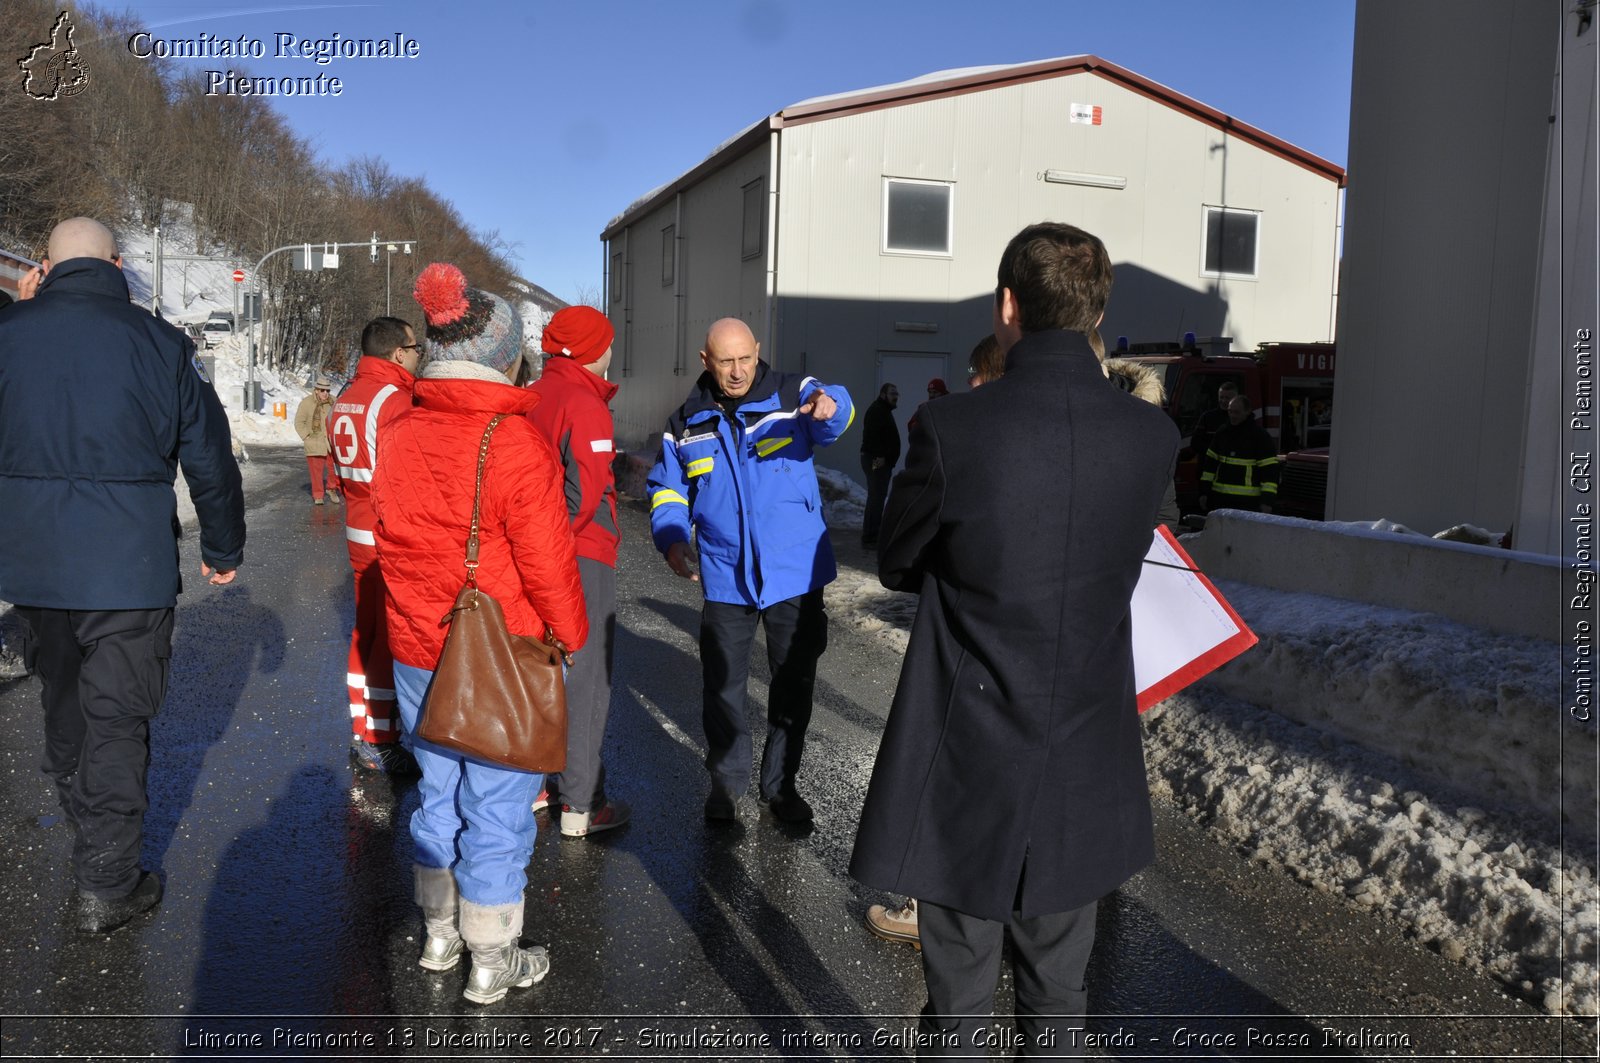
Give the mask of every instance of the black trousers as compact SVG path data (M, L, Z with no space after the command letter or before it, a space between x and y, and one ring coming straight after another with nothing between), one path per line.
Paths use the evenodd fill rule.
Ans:
M745 712L750 650L758 622L764 625L772 680L768 701L768 735L761 762L760 795L765 801L793 791L811 715L816 665L827 645L827 621L821 588L761 609L751 606L705 601L699 642L703 673L703 724L708 746L706 765L714 783L736 796L747 788L751 771L752 741Z
M875 459L863 452L860 457L866 481L867 495L864 511L862 537L864 544L870 545L875 543L879 533L882 517L894 472L893 463L887 462L880 468L875 469L871 466Z
M78 834L71 863L79 890L111 900L129 894L138 882L149 755L149 723L165 697L169 676L174 609L79 611L19 606L15 609L29 629L24 659L42 682L45 746L41 769L54 780L62 808Z
M1075 1040L1068 1030L1083 1028L1087 1002L1084 974L1093 944L1097 902L1064 912L1026 918L1014 913L1009 923L983 919L922 900L918 904L919 930L928 1000L919 1023L918 1057L988 1057L987 1044L1000 1043L989 1031L1004 939L1008 927L1012 937L1019 1056L1071 1056Z

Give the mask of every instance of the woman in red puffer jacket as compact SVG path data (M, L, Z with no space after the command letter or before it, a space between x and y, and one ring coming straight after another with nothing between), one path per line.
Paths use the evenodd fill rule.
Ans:
M428 684L437 665L447 629L442 623L466 578L464 564L481 440L495 414L508 414L493 432L484 473L477 583L502 606L510 632L540 638L548 629L571 652L587 640L587 621L557 453L524 416L539 397L508 382L520 358L521 321L500 298L468 287L455 266L433 264L419 277L416 296L427 314L428 361L415 386L415 405L384 429L372 488L376 546L387 590L388 635L395 662L395 689L401 716L422 772L420 809L412 816L416 894L429 933L419 964L430 971L454 968L465 945L474 960L464 996L475 1003L493 1003L512 986L525 987L542 978L550 965L545 949L520 947L526 868L535 836L532 802L544 777L480 761L414 738Z

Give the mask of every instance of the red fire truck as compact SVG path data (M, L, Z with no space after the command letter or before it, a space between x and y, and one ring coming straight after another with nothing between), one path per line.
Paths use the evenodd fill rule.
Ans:
M1180 343L1135 344L1108 353L1151 366L1162 374L1169 411L1184 438L1175 482L1180 505L1187 513L1198 508L1200 457L1189 445L1202 413L1216 407L1218 387L1231 380L1249 400L1262 426L1273 436L1284 459L1278 498L1273 504L1274 512L1314 519L1323 519L1332 418L1335 347L1333 343L1264 343L1252 354L1229 351L1230 339L1196 340L1191 334Z

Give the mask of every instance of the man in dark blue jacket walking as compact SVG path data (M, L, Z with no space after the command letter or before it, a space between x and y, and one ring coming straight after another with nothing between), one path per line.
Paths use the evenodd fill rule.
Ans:
M0 598L14 603L27 628L25 660L42 681L46 739L42 770L54 780L63 810L77 832L72 864L79 893L78 927L87 933L113 929L160 901L162 882L139 865L151 718L165 696L179 578L175 478L180 463L201 525L202 576L215 586L230 583L242 559L245 534L241 481L223 408L184 333L132 304L111 231L92 219L74 217L55 227L37 296L7 309L0 321L0 509L11 523L0 550Z

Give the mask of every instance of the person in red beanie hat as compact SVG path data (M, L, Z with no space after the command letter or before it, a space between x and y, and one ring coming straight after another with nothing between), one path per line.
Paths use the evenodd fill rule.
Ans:
M614 329L607 317L592 307L579 305L560 309L545 326L541 345L547 356L541 377L530 386L543 399L527 416L560 455L590 630L595 636L589 648L575 656L567 678L568 750L565 771L546 776L546 787L534 808L560 801L559 825L562 837L580 837L624 825L631 812L625 803L606 799L601 753L609 710L616 611L616 563L619 539L614 471L614 427L608 404L618 387L604 379L611 360Z
M930 378L927 386L927 400L931 401L937 398L947 396L949 392L943 379L938 377ZM909 434L916 424L921 408L920 404L918 410L914 412L907 422L907 433Z

